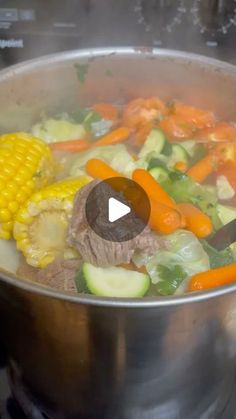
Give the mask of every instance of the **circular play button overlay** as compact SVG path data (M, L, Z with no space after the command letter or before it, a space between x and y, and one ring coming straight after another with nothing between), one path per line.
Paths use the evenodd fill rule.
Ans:
M88 195L86 202L86 215L87 221L92 230L102 238L106 240L117 242L127 241L132 239L142 232L146 226L148 222L150 214L150 203L147 195L141 186L132 180L120 177L110 178L95 185Z

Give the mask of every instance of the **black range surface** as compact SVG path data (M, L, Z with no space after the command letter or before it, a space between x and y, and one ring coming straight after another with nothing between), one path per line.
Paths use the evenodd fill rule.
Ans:
M16 63L26 59L54 52L85 47L143 45L170 48L195 52L236 63L235 45L236 35L236 0L102 0L69 0L65 1L49 0L0 0L0 66L2 67Z

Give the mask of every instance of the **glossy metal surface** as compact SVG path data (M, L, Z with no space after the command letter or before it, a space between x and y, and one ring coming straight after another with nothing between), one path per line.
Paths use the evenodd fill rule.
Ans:
M94 297L72 296L46 289L2 273L0 285L0 336L11 357L18 366L28 387L48 412L53 411L62 412L62 418L143 419L179 419L220 418L230 396L235 373L236 335L236 286L215 290L208 293L172 298L133 300L98 299ZM27 129L39 116L42 111L51 113L72 108L77 105L106 100L125 100L130 97L156 95L164 99L179 98L191 104L213 109L219 116L236 120L235 98L236 94L236 67L201 57L170 51L156 51L137 49L120 49L74 52L43 58L3 71L0 75L0 96L4 105L0 115L0 131ZM80 84L76 77L74 63L87 63L89 59L89 68L85 84Z

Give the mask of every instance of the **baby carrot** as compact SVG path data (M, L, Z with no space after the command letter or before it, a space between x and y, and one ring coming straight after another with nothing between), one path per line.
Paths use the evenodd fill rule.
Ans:
M61 142L57 142L49 144L50 147L52 151L56 151L75 152L80 152L85 150L89 148L90 147L90 143L89 143L85 140L82 139L78 140L70 140Z
M177 205L180 211L184 216L186 223L186 228L194 233L197 237L202 238L207 237L212 232L213 228L212 222L211 221L209 217L200 210L193 205L189 203L182 203Z
M171 234L179 228L181 228L181 216L179 212L174 209L160 203L152 199L150 202L151 211L150 213L149 224L152 229L162 234Z
M88 174L92 177L104 180L114 177L124 177L121 174L113 169L107 164L101 160L99 159L95 159L95 158L87 161L86 166L86 170Z
M188 291L196 291L205 290L225 285L232 283L236 281L236 263L228 265L203 272L196 274L192 277L190 282L188 286Z
M96 141L92 146L94 147L101 146L110 145L120 143L126 140L129 136L130 132L128 128L124 127L120 127L107 134L101 138Z
M214 155L213 154L209 154L192 166L187 172L188 176L189 176L195 181L201 183L214 171L216 164L216 159Z
M137 169L133 172L132 179L140 185L145 191L150 200L154 200L171 208L176 208L176 205L174 201L165 191L161 186L153 177L149 172L144 169Z

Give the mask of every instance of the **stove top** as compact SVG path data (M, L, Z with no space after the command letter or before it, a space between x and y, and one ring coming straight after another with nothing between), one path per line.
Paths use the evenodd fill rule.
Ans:
M69 0L65 1L49 0L45 2L38 0L0 0L0 66L4 67L23 60L46 54L70 49L105 46L126 46L130 45L139 46L152 46L183 50L194 52L236 63L235 47L236 27L236 0L109 0Z

